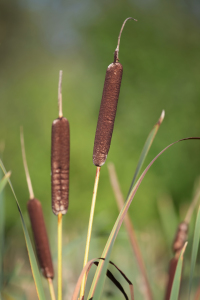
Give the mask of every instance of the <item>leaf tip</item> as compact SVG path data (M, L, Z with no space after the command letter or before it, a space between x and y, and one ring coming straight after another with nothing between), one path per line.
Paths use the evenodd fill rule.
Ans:
M162 123L165 116L165 110L162 110L161 116L160 117L158 121L158 124L161 125L161 123Z
M12 172L10 171L6 173L5 178L10 178Z

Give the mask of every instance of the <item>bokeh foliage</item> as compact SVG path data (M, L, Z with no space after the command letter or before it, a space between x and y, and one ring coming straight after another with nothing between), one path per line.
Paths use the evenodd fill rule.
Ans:
M95 171L92 161L93 143L106 68L112 61L119 31L124 18L131 16L138 19L137 23L129 21L126 26L122 35L119 57L124 68L124 72L114 132L110 152L107 160L115 163L124 196L127 193L138 158L148 133L159 117L163 108L166 112L166 116L150 152L147 162L168 144L183 137L200 135L199 103L200 93L199 78L200 62L199 58L200 42L199 36L200 32L199 19L195 2L173 1L56 1L20 1L1 1L0 8L1 39L0 56L0 97L1 101L0 118L0 140L5 141L4 162L7 170L13 170L11 179L22 208L25 212L28 194L21 156L19 133L19 127L23 124L27 158L35 195L41 200L47 221L57 222L51 212L50 169L50 155L51 123L57 116L57 90L59 69L63 69L63 106L64 116L70 120L71 136L70 203L65 222L66 231L70 229L70 233L86 229L91 200ZM189 141L175 146L162 156L149 172L141 186L130 208L130 213L136 228L143 228L158 217L156 202L159 196L166 193L171 195L178 211L184 200L190 202L194 180L199 174L200 157L198 141ZM96 233L101 234L111 229L117 215L117 208L109 181L106 164L102 169L96 207ZM6 228L10 229L17 221L18 217L11 193L6 189Z

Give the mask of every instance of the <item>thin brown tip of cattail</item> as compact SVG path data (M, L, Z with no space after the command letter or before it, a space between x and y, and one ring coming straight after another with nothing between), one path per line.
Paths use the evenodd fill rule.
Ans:
M173 249L174 253L180 253L180 252L184 246L187 239L188 231L188 222L187 224L184 220L184 222L180 223L177 230L175 238L173 244Z
M53 280L54 274L53 266L52 262L49 244L46 228L42 210L42 207L40 201L34 198L35 199L30 199L27 204L28 211L31 223L35 244L36 251L38 259L39 264L43 275L46 278L52 278Z
M122 32L127 21L133 19L131 20L137 21L137 20L131 17L129 17L123 22L118 38L118 43L115 51L114 58L114 63L119 61L118 55L119 53L119 48L121 36Z
M52 209L54 214L58 215L59 213L66 214L68 209L69 199L69 169L70 147L70 140L69 123L66 118L59 118L53 121L52 128L52 132L51 155L51 176L52 198Z

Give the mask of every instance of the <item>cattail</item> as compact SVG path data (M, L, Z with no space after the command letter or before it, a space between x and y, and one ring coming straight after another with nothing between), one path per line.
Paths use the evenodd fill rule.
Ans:
M32 228L35 244L35 246L39 263L42 273L45 278L49 278L53 279L54 275L53 265L52 262L49 245L48 238L43 215L42 208L40 201L34 198L28 201L27 206Z
M188 229L188 223L186 222L182 222L178 227L178 228L173 244L173 249L174 253L179 253L182 249L187 239Z
M119 96L122 77L123 67L119 61L118 55L119 51L119 47L121 34L127 20L131 19L136 20L132 18L127 18L124 22L120 31L118 39L118 44L114 56L114 62L108 66L106 73L101 103L98 120L96 131L94 146L93 155L93 162L95 166L101 167L105 163L108 153L110 146L113 130L117 107L118 100Z
M57 215L60 213L65 214L67 211L69 202L68 198L69 194L69 166L70 146L70 142L69 123L67 119L63 117L62 112L62 98L61 89L62 75L62 71L60 71L60 75L58 92L59 108L59 118L55 120L52 125L52 133L51 156L51 176L52 198L52 207L53 213Z
M22 127L21 129L21 142L22 154L24 166L29 192L30 198L27 204L28 211L31 223L34 239L36 251L39 263L43 276L48 279L53 279L54 275L53 265L52 262L49 244L46 228L43 214L42 210L42 206L39 200L35 199L27 164L26 159L24 143L23 132Z

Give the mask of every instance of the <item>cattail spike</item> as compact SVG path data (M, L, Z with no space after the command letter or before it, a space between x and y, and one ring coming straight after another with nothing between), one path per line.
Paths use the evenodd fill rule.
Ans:
M54 274L54 273L50 250L47 233L41 205L40 201L34 198L28 201L27 206L31 223L35 244L37 255L39 263L42 273L45 278L52 278L53 280Z
M62 106L62 76L63 72L61 69L59 73L59 77L58 92L58 100L59 114L59 118L62 118L63 117Z
M118 38L118 42L115 52L114 58L114 62L118 62L119 60L118 56L119 52L119 48L121 36L122 32L127 21L131 19L135 21L137 21L137 20L131 17L129 17L123 22Z
M173 250L175 254L179 255L181 250L182 250L183 246L184 246L187 239L188 231L188 222L187 224L184 220L184 222L180 223L177 230L175 238L173 244Z
M21 125L20 130L20 134L21 146L23 162L25 171L26 177L29 193L29 196L31 200L32 198L33 200L34 196L31 180L28 168L26 157L24 141L23 128Z
M52 128L51 156L51 178L52 200L52 209L54 214L58 215L59 213L64 214L67 212L69 200L68 201L69 189L69 166L70 144L70 140L69 123L67 119L62 116L62 96L61 91L62 75L62 71L60 71L59 76L59 86L58 90L59 102L59 118L53 121Z
M110 146L114 125L119 95L123 71L123 66L118 61L118 56L120 40L121 34L127 20L131 19L136 20L132 18L127 18L122 25L118 39L118 44L116 49L114 57L114 62L107 67L106 73L101 103L98 120L96 131L94 146L93 155L93 162L95 166L101 167L105 163Z

